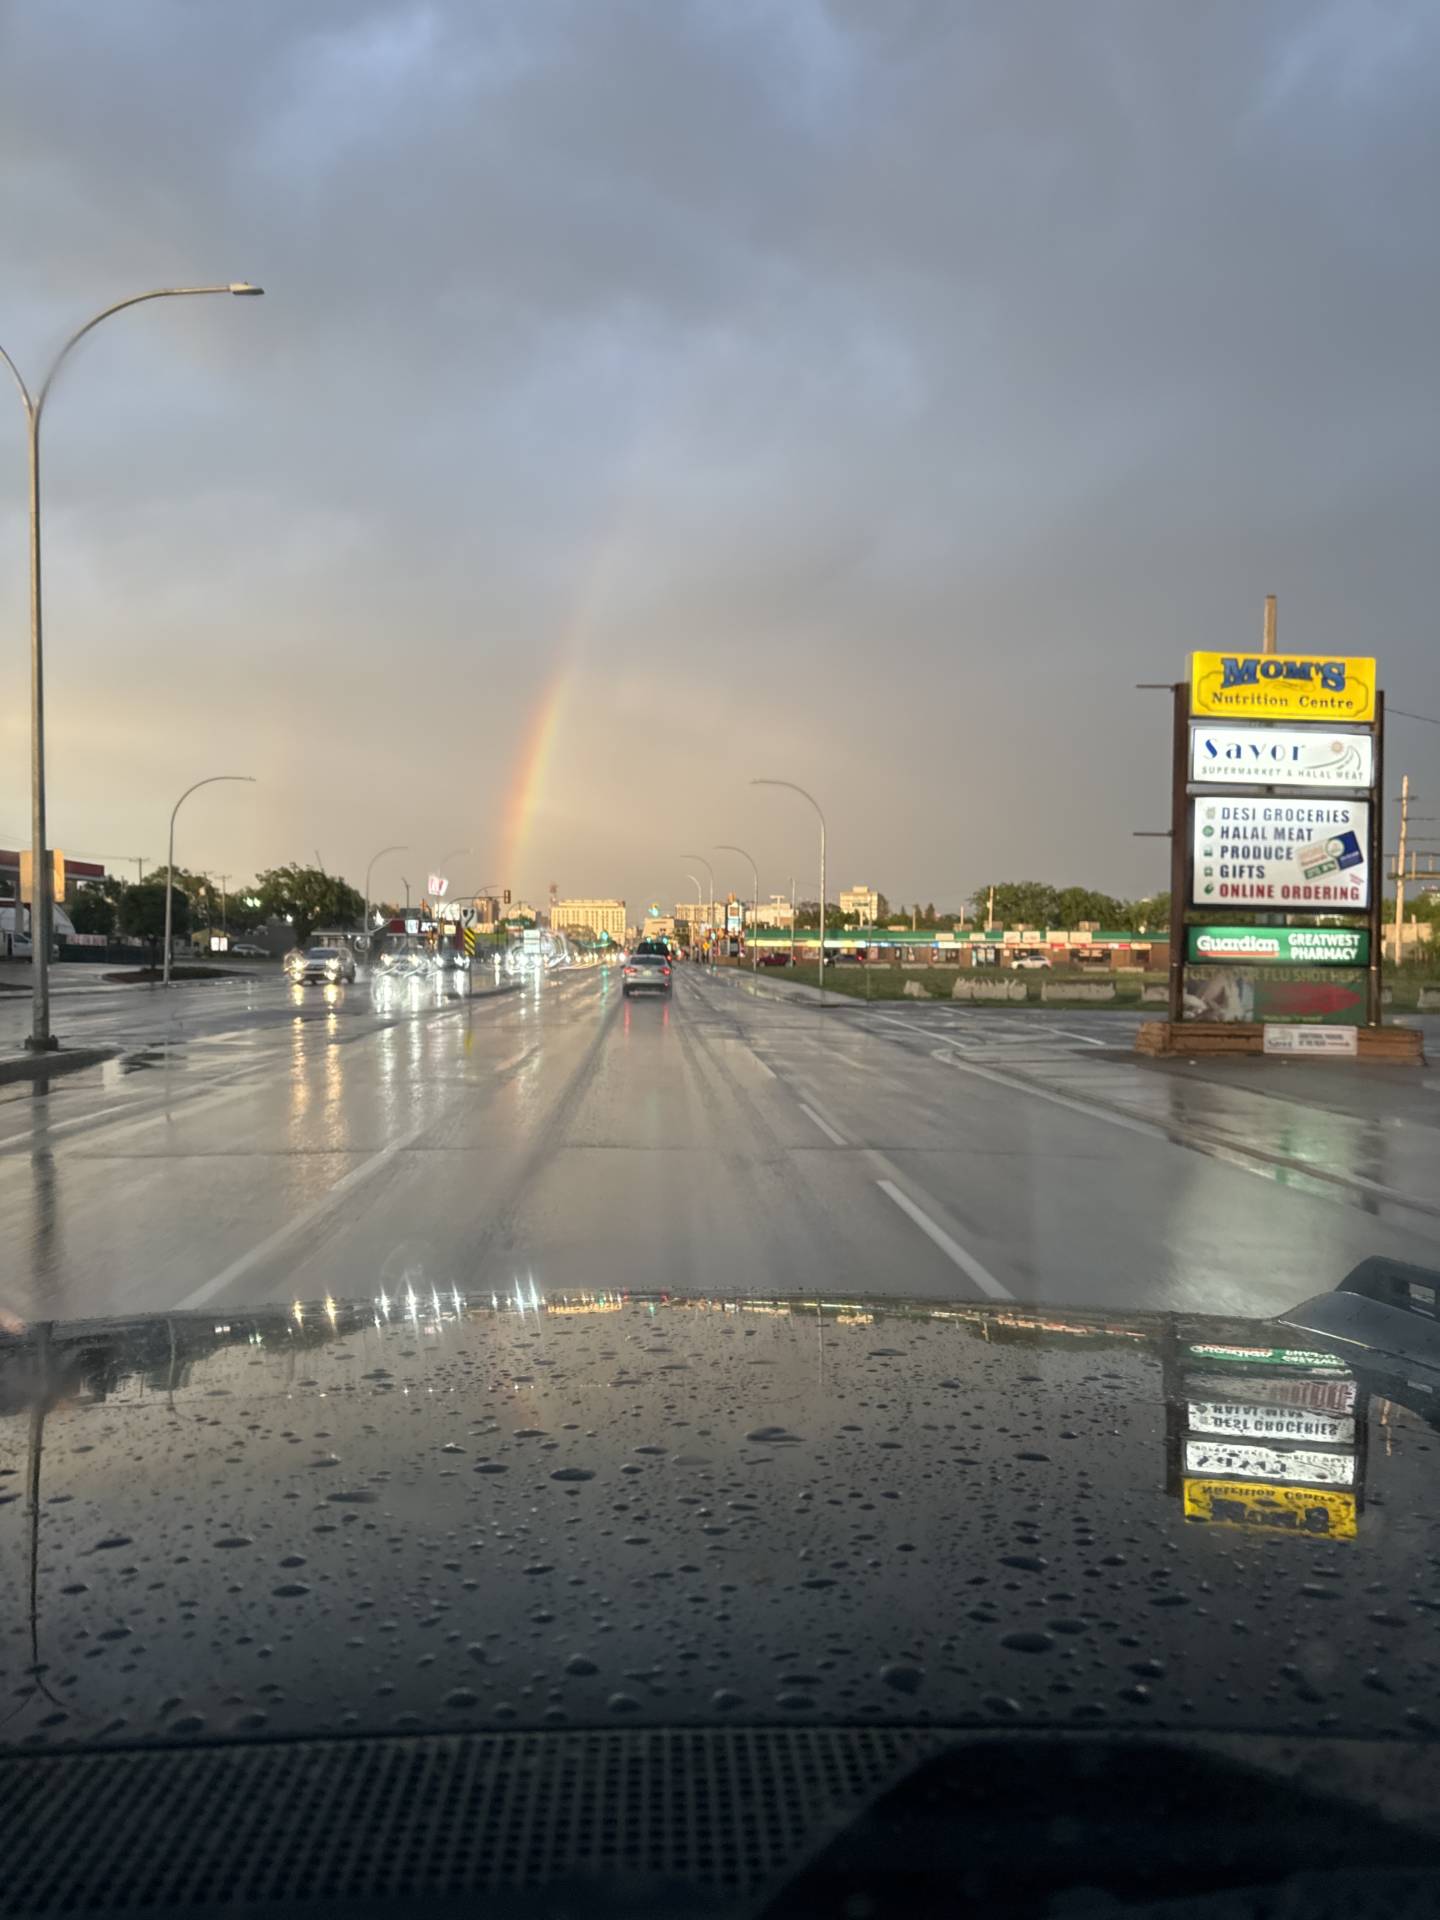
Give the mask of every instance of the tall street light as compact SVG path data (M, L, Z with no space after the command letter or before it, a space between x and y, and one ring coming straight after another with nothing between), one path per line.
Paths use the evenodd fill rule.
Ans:
M373 868L380 858L397 851L408 850L405 845L394 845L378 850L367 864L364 889L364 916L363 929L368 940L370 933L368 921L370 908L370 885Z
M691 874L687 876L696 889L697 898L696 902L697 916L696 924L703 924L701 917L704 911L703 890L703 885L697 876ZM692 948L694 943L692 939Z
M437 877L444 878L449 862L459 854L469 854L474 850L468 847L456 847L443 855L435 871Z
M715 888L713 866L704 857L694 853L683 853L680 857L694 859L706 868L710 884L710 907L708 929L710 937L711 962L713 966L714 917Z
M749 784L782 787L799 794L809 802L818 817L820 826L820 874L819 927L819 987L823 1001L824 984L826 897L826 825L823 813L818 803L808 791L791 781L774 779L753 779Z
M116 302L93 317L70 336L52 362L35 394L31 393L9 353L0 346L0 355L15 379L26 414L29 457L29 526L31 667L32 900L31 904L32 986L32 1030L27 1045L35 1051L52 1050L57 1044L49 1029L50 1012L49 969L53 902L46 839L41 539L40 428L44 406L62 362L81 339L113 314L153 299L216 294L259 296L264 289L242 281L223 285L153 289ZM18 932L19 904L17 889L16 924Z
M758 926L758 869L752 856L741 847L722 843L715 849L721 851L729 851L741 856L751 864L753 885L752 896L752 934L750 942L752 962L752 982L755 977L758 964L758 950L755 939L755 931Z
M254 783L254 776L211 776L194 783L182 793L172 809L169 832L164 924L164 942L163 985L168 988L171 975L171 957L175 820L181 805L189 795L205 785L226 782Z

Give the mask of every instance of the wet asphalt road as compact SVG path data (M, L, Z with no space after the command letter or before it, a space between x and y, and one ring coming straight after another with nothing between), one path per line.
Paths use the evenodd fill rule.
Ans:
M376 1003L369 985L300 991L266 978L161 995L98 989L57 1000L57 1024L70 1040L119 1035L123 1058L40 1086L0 1087L0 1310L25 1320L401 1292L406 1285L548 1294L634 1287L749 1294L813 1289L832 1299L867 1293L1267 1314L1331 1286L1369 1252L1440 1265L1440 1084L1413 1070L1267 1061L1172 1067L1132 1058L1133 1015L893 1004L820 1010L774 983L680 968L673 1000L623 1000L613 969L559 973L506 995Z

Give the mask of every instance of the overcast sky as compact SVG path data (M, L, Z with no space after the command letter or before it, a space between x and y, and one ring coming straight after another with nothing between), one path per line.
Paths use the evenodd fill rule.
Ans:
M1440 715L1437 636L1440 12L1433 0L634 0L13 0L0 10L0 341L30 374L99 306L151 285L253 278L266 299L159 302L107 322L66 364L45 422L51 838L71 851L161 857L174 796L207 773L254 773L258 784L197 793L182 813L179 858L233 876L316 854L354 880L387 841L411 848L376 869L377 892L448 862L453 883L673 901L689 893L687 853L734 840L758 858L763 889L814 891L815 829L802 800L746 784L768 774L808 785L828 810L831 893L855 880L950 905L990 878L1033 877L1135 894L1167 883L1165 843L1130 836L1166 824L1167 708L1132 683L1177 677L1190 648L1254 644L1266 590L1279 593L1281 648L1378 653L1391 703ZM0 846L28 842L28 683L22 414L0 400ZM1388 763L1440 802L1440 730L1397 721ZM719 882L748 887L748 867L718 855Z

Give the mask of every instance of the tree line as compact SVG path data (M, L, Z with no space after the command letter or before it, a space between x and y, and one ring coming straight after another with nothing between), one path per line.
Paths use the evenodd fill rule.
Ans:
M296 945L305 945L316 927L359 927L364 913L364 899L352 885L318 867L290 864L260 872L254 881L223 893L213 878L177 868L174 872L171 909L173 935L183 938L194 927L204 926L242 936L278 920L292 923ZM162 867L132 883L108 875L103 885L79 887L64 906L76 933L137 938L149 943L153 955L164 936L166 874Z
M1150 933L1168 928L1170 904L1168 891L1130 901L1081 886L1056 887L1046 882L996 882L992 888L988 885L976 889L962 909L938 911L934 903L893 903L882 893L878 893L878 909L873 921L864 921L854 912L842 913L837 901L826 902L827 927L900 926L931 930L986 927L1073 928L1089 923L1108 931ZM798 929L816 929L820 920L817 900L797 901L796 924Z

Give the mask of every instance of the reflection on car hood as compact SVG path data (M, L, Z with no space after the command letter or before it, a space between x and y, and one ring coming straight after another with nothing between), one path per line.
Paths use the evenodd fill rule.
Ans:
M38 1327L0 1340L0 1568L8 1741L56 1744L469 1725L838 1721L1433 1734L1440 1637L1440 1545L1433 1427L1354 1370L1347 1348L1275 1323L953 1304L534 1296L508 1302L444 1296Z

